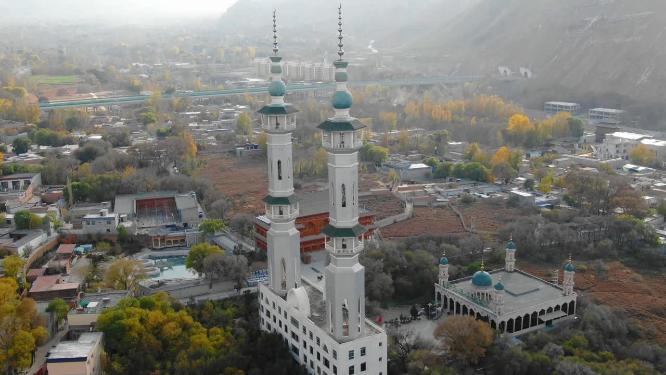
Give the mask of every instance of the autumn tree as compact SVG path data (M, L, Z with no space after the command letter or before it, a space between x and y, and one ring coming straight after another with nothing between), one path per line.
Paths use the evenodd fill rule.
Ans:
M242 112L239 116L237 120L236 129L236 133L238 136L242 136L246 137L251 140L253 132L252 121L250 114L246 112Z
M104 279L106 286L119 290L133 290L138 284L138 282L147 277L145 268L139 260L127 258L122 258L113 262L108 268L105 273Z
M42 326L38 315L36 302L30 298L20 298L17 292L18 284L13 278L0 278L0 364L5 374L13 374L30 367L32 363L33 353L38 345L44 344L48 336L46 329Z
M452 358L461 362L467 365L473 365L478 363L480 359L484 357L486 353L486 349L492 344L493 338L493 332L487 323L477 320L473 317L469 316L453 316L448 318L435 329L435 337L439 339L444 348Z
M23 267L25 264L25 260L17 255L12 255L5 257L2 261L5 276L13 279L17 279L19 275L22 271Z
M389 151L387 148L371 144L366 142L360 150L359 154L361 161L371 162L378 166L388 159Z
M219 246L206 243L201 243L193 246L190 250L186 259L186 267L195 271L200 275L204 274L204 259L208 256L212 254L217 253L224 254L224 250L222 250Z
M49 312L53 316L56 323L54 327L59 327L61 322L67 319L68 311L69 313L70 308L66 301L61 298L56 298L51 300L46 308L46 312Z
M635 163L640 165L647 166L653 165L656 159L655 152L651 150L644 144L640 144L633 148L630 153L630 157L631 161Z
M554 176L552 173L548 173L542 178L541 179L537 187L537 189L541 192L546 194L551 192L552 191L552 187L554 183Z
M212 236L226 228L226 224L222 220L218 219L204 219L199 225L199 230L203 232L205 236L209 237Z

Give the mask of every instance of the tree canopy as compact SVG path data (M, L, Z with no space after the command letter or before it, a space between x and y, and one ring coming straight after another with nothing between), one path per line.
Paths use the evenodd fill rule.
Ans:
M186 267L194 270L200 275L204 274L204 259L210 255L215 253L224 254L224 250L222 250L219 246L206 243L201 243L193 246L191 248L186 259Z

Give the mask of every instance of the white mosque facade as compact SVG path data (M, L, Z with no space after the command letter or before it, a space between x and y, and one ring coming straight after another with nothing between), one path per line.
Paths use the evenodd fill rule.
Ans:
M270 225L267 236L269 283L259 285L260 323L262 330L279 334L288 346L294 359L304 366L310 374L341 375L366 374L387 375L387 337L384 329L365 318L365 297L364 268L359 262L359 255L364 246L362 234L366 231L358 222L358 153L363 125L349 114L353 99L347 88L347 62L343 60L341 11L339 17L339 58L334 64L336 71L336 89L332 103L336 115L320 125L323 145L328 151L328 172L330 189L329 210L329 224L324 230L329 261L321 278L305 277L301 271L299 232L295 226L300 204L294 196L291 134L295 128L294 108L284 101L286 86L282 80L281 59L278 55L276 30L274 21L274 56L271 56L271 82L269 88L271 103L260 110L262 126L267 134L267 143L269 194L264 200Z
M439 279L435 287L436 304L446 315L468 315L487 322L494 329L502 334L517 336L575 318L577 295L574 291L574 283L575 267L570 258L563 268L563 281L561 285L552 283L515 268L516 244L510 240L505 247L505 268L486 272L483 268L472 276L450 281L448 272L449 262L444 255L439 262Z

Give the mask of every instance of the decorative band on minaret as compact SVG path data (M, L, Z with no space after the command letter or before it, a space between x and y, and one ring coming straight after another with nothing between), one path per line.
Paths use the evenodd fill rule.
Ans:
M362 132L365 126L349 114L354 100L346 85L348 63L343 60L342 12L341 5L338 9L338 53L339 59L334 62L336 87L332 102L335 115L318 126L322 133L322 144L328 152L329 206L329 224L323 229L326 239L326 249L330 255L330 262L325 271L326 287L325 293L329 331L339 341L350 341L365 333L365 299L364 268L358 261L359 253L363 250L365 229L358 221L358 151L362 145Z
M270 97L270 103L258 111L261 117L262 128L267 132L268 187L269 193L264 199L267 219L271 222L267 237L269 278L270 286L276 293L284 295L292 288L299 287L301 282L300 267L300 235L295 226L295 221L299 213L299 204L294 195L293 178L292 139L292 133L296 126L294 114L298 111L285 101L286 86L282 79L282 68L278 45L276 12L273 11L273 54L270 58L271 64L271 80L268 90Z

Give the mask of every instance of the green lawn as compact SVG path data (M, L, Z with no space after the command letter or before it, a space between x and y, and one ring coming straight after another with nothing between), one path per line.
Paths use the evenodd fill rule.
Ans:
M75 75L62 75L58 76L44 75L35 75L31 77L39 84L45 84L62 85L75 84L81 81L80 77Z

